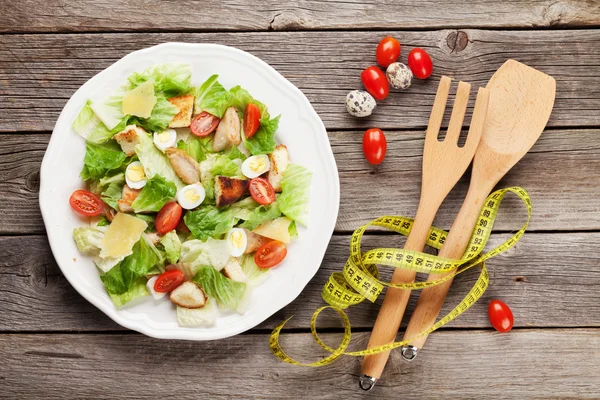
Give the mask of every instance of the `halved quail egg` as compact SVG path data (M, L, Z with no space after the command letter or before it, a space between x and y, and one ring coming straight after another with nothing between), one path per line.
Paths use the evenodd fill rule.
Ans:
M242 163L241 170L244 175L249 179L253 179L261 175L270 170L270 163L268 155L264 154L262 155L252 156L248 158Z
M228 232L227 239L227 244L230 251L231 256L236 257L243 255L246 249L247 245L247 236L244 230L239 228L233 228Z
M177 132L173 129L167 129L162 132L155 132L153 135L153 141L155 145L160 151L164 152L168 148L176 146L177 140Z
M146 185L147 179L142 163L138 161L136 161L129 164L126 169L125 173L125 177L127 185L132 189L141 189Z
M204 187L200 184L191 184L193 185L188 185L180 189L177 194L177 200L180 206L188 211L197 207L204 201L205 197L205 191Z

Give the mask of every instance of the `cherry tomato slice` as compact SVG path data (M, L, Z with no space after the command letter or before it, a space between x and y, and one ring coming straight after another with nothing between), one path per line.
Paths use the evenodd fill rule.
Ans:
M377 47L376 54L376 59L378 64L385 68L398 59L401 51L400 44L395 38L389 36L382 39L379 43Z
M384 133L380 129L376 128L372 128L365 131L362 144L363 148L363 152L366 159L370 164L377 165L381 163L385 158L387 146L387 142Z
M165 234L177 227L180 221L183 212L182 208L178 203L174 202L169 202L163 206L156 216L155 225L158 233Z
M509 331L512 329L514 322L513 314L509 307L503 302L499 300L492 300L488 307L488 316L491 323L494 328L498 331L504 333Z
M388 96L389 92L389 85L388 81L384 72L376 66L372 66L365 69L361 74L361 79L364 86L367 91L377 100L383 100Z
M244 119L244 131L246 138L252 137L257 131L260 125L261 112L258 106L250 102L245 108Z
M415 48L408 54L408 65L411 70L416 78L421 79L426 79L432 74L433 68L432 60L426 51L420 48Z
M203 111L194 118L191 123L190 127L191 133L199 137L204 137L208 135L214 131L217 127L220 121L219 118L207 112Z
M286 257L287 253L287 249L284 243L275 240L270 242L269 242L259 248L256 252L254 258L256 265L260 268L271 268L277 265Z
M183 283L185 279L184 273L177 269L172 269L160 274L154 284L154 291L160 293L164 293L172 291Z
M93 193L86 190L75 190L70 197L69 202L72 208L77 212L85 216L97 216L103 213L103 203L100 197Z
M263 178L255 178L250 181L249 185L249 189L251 197L259 204L264 205L271 204L276 198L274 189L273 188L269 181Z

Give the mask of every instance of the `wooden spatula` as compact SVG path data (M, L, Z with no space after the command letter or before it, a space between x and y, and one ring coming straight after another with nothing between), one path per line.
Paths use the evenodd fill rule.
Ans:
M524 156L537 140L545 128L554 104L556 87L554 78L514 60L507 60L491 78L486 87L490 92L488 111L482 138L474 158L473 167L469 189L465 200L451 228L448 236L439 254L440 257L458 259L462 257L486 198L500 179ZM440 311L452 280L443 284L423 290L403 338L409 339L434 324ZM415 359L418 350L426 343L427 335L414 340L410 346L402 347L402 357L408 360ZM435 280L445 276L442 274L431 274L427 280Z
M425 245L430 227L441 203L463 174L470 163L480 140L488 103L488 91L483 88L479 89L469 132L464 146L459 148L457 143L460 135L467 106L471 85L464 82L459 83L455 100L447 132L443 142L437 139L443 117L450 86L450 78L442 76L437 92L426 133L423 159L421 195L415 220L403 249L415 251L422 251ZM369 348L375 347L393 342L397 332L410 295L410 290L388 288L369 341ZM389 356L389 352L364 357L361 371L360 386L368 391L380 376ZM390 282L394 283L413 282L417 272L396 270Z

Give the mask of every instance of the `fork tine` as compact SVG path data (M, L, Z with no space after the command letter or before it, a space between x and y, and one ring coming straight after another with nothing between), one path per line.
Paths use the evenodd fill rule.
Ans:
M468 83L460 81L459 83L448 128L444 141L451 143L457 143L461 132L471 89L471 85Z
M480 86L478 92L470 126L465 144L463 147L467 152L471 153L475 151L475 147L479 145L483 130L487 113L489 98L489 90Z
M437 139L443 118L451 83L451 78L446 76L442 76L439 84L429 120L425 139L425 143L430 142Z

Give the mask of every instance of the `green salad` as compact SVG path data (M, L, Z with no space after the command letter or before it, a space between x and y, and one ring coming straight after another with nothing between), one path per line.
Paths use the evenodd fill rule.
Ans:
M192 85L191 66L186 64L160 64L132 74L117 91L101 101L87 101L72 125L74 131L86 140L86 150L80 175L87 188L74 191L69 200L73 210L85 217L86 224L74 229L73 236L79 251L93 259L106 290L117 308L145 296L151 301L172 301L179 325L188 327L213 325L221 310L229 309L243 314L248 306L252 288L264 281L271 268L280 264L287 255L287 245L298 236L296 224L307 225L311 174L305 167L291 163L287 147L274 139L281 118L271 116L266 105L257 100L246 90L238 86L226 89L215 74L198 86Z

